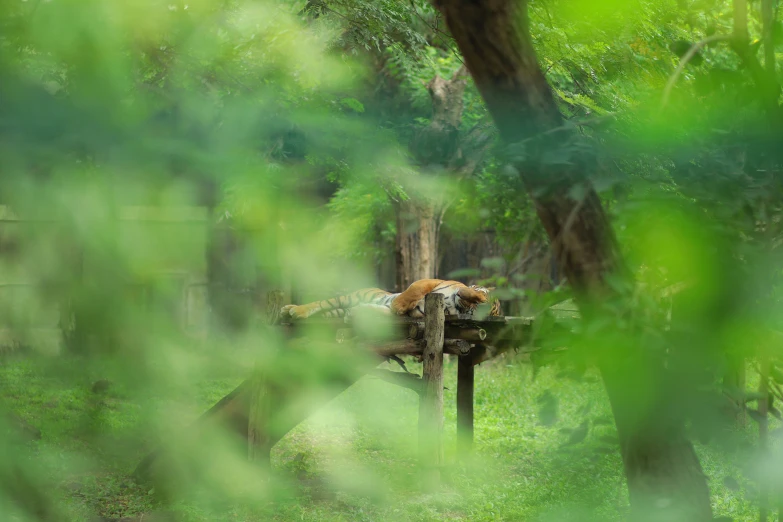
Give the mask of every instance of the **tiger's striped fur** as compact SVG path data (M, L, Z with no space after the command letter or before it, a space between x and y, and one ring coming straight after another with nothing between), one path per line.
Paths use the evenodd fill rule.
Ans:
M414 282L404 292L394 293L375 288L366 288L343 296L301 305L286 305L281 309L282 316L303 319L318 314L328 317L342 317L349 313L352 308L359 307L377 309L382 312L413 317L424 317L424 299L427 294L434 292L444 295L446 315L472 314L478 305L488 302L490 289L474 285L468 286L460 282L435 279L426 279ZM499 299L493 302L489 315L494 316L502 315Z

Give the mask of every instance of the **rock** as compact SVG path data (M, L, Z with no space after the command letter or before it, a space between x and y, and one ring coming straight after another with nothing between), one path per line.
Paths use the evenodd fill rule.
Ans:
M96 394L101 393L105 393L109 389L111 385L111 381L106 379L102 379L95 382L92 386L91 391Z

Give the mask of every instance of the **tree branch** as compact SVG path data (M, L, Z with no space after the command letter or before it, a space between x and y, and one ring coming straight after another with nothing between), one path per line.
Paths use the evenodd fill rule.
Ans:
M422 381L421 377L415 374L379 369L377 369L369 374L380 379L395 385L410 389L420 395L422 391Z
M735 37L732 35L713 35L692 45L688 52L684 55L675 71L670 77L664 89L661 102L661 109L665 108L667 104L672 90L688 62L704 47L712 43L723 41L730 41Z

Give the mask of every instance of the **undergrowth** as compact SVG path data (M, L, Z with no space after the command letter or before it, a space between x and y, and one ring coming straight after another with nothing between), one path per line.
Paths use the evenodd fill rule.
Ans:
M446 371L443 488L436 494L422 494L416 484L418 398L413 392L367 376L285 437L273 450L272 467L295 486L264 506L202 505L197 498L164 503L152 488L134 483L129 474L151 444L142 421L142 408L156 407L155 399L141 402L117 383L100 383L100 374L73 380L63 369L80 363L66 357L45 362L23 357L4 358L0 366L0 397L17 416L40 430L40 439L25 442L76 520L118 519L160 512L184 521L229 520L379 520L516 520L553 521L620 520L627 507L627 493L610 410L598 377L590 372L580 381L564 378L555 367L534 371L530 365L510 356L481 365L476 371L474 455L469 459L456 456L456 360L446 362ZM711 489L716 515L751 521L756 515L753 484L741 478L736 462L739 456L712 446L697 446ZM203 411L235 387L243 376L221 376L200 381L191 408ZM739 435L753 441L755 425Z

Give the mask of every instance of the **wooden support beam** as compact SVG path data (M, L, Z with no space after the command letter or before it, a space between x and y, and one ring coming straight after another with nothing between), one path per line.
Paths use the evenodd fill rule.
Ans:
M486 328L492 326L502 327L508 325L518 325L529 326L534 323L534 318L530 317L487 317L480 319L467 314L455 316L449 316L445 318L446 327L469 328ZM301 320L296 320L288 317L279 319L279 324L289 325L293 327L301 327L311 325L331 326L335 328L344 328L353 322L353 318L349 316L345 317L329 317L315 316ZM407 332L407 326L413 324L423 324L424 320L420 318L413 318L405 316L393 316L388 319L397 324L405 326Z
M490 317L479 319L463 315L445 317L445 326L444 337L447 341L444 353L456 353L449 350L459 345L449 345L450 340L462 340L472 344L492 347L486 351L484 358L473 359L475 364L500 354L511 348L520 349L531 341L533 318L527 317ZM376 346L380 351L379 355L420 355L421 351L418 344L409 341L424 341L425 322L420 318L394 317L390 319L396 326L396 338L393 342L388 337L375 339L366 337L367 332L363 332L362 343L367 346ZM334 330L337 342L343 342L355 336L352 324L354 318L329 318L316 317L298 321L286 320L281 323L281 327L295 336L305 333L307 328Z
M457 396L457 452L458 458L464 458L470 454L472 450L474 434L474 383L475 369L473 358L469 355L460 357L458 361Z
M376 369L370 374L392 384L410 389L420 395L422 391L422 379L416 374L388 370Z
M432 293L425 296L425 333L424 340L426 344L422 355L423 367L422 375L423 383L419 412L419 445L423 487L429 490L436 489L440 482L440 470L444 460L442 439L443 423L443 366L444 324L445 320L444 299L441 294Z
M219 430L226 430L244 437L249 435L251 403L259 397L253 378L249 378L217 403L183 431L181 436L172 441L166 441L142 459L133 474L134 478L141 482L151 482L164 484L170 480L179 480L199 472L198 457L184 448L203 447L207 453L211 439L205 435ZM293 376L286 383L286 387L267 388L269 403L275 407L270 412L268 423L261 433L266 437L260 441L271 448L287 433L321 407L344 391L378 364L373 358L354 357L355 364L331 368L319 374L319 378L315 381L309 373ZM316 360L318 349L314 348L308 353L301 353L301 361ZM282 351L278 357L289 358ZM269 366L275 368L275 360ZM179 463L173 467L172 462Z
M484 328L456 325L452 325L447 323L445 327L444 337L448 339L460 339L472 342L481 342L487 339L487 332ZM408 324L408 337L411 339L423 339L425 332L425 322L416 322Z
M406 339L408 340L383 342L367 343L368 348L380 356L387 357L391 355L416 355L420 356L424 353L426 345L426 340L418 340ZM460 356L470 354L470 342L459 339L446 339L443 344L443 353Z

